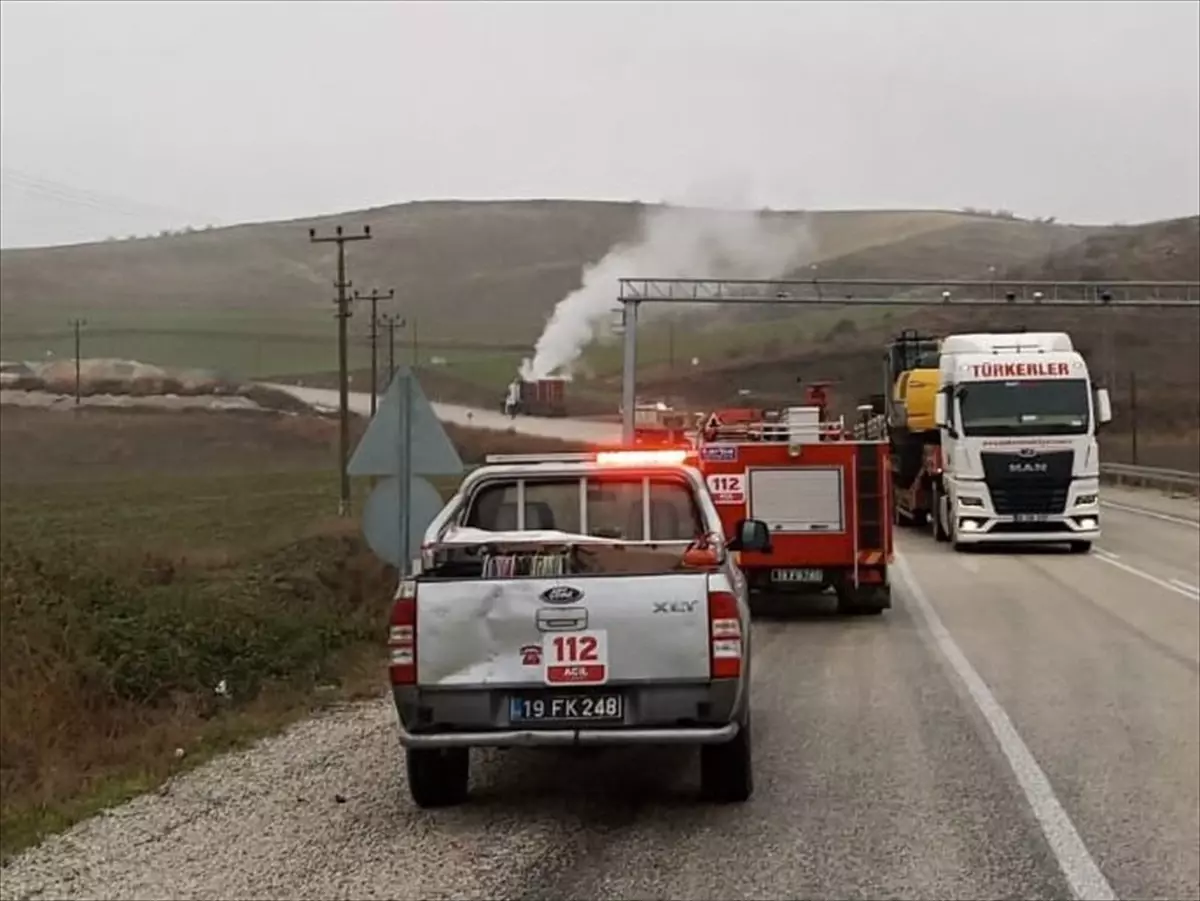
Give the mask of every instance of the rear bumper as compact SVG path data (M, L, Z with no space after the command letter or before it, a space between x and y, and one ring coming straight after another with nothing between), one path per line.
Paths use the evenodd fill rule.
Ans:
M450 688L392 687L399 721L401 744L407 748L494 747L715 744L733 740L747 712L750 674L744 671L742 679L717 680L703 683L622 685L624 704L623 720L593 724L577 721L540 724L510 721L510 698L514 692L524 695L546 689L542 686Z
M477 747L548 747L647 745L687 745L718 744L733 740L740 728L736 722L713 728L638 728L515 730L488 732L448 732L425 734L412 734L400 724L400 744L406 748L423 749Z

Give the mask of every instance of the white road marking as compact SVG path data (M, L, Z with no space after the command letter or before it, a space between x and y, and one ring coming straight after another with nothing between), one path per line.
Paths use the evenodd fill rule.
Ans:
M1168 580L1173 584L1185 589L1186 590L1200 595L1200 586L1193 585L1182 580L1174 578Z
M1018 733L1010 718L949 633L926 595L915 579L904 556L897 553L895 563L901 579L923 618L928 637L960 678L999 744L1039 824L1075 899L1115 900L1117 896L1087 848L1073 823L1057 798L1048 778Z
M1101 500L1101 506L1165 521L1200 529L1200 521L1193 520L1188 518L1109 501Z
M1110 552L1099 549L1094 549L1093 558L1169 590L1195 601L1200 602L1200 589L1175 580L1170 581L1162 579L1136 567L1120 561L1116 556Z

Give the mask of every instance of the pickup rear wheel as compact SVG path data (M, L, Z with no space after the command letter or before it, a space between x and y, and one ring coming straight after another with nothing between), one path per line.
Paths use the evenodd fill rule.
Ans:
M406 769L411 797L418 806L424 808L450 806L464 802L468 793L469 771L469 748L421 749L408 748L406 752Z
M706 800L718 803L735 803L748 801L753 792L752 746L750 723L750 716L746 720L732 740L726 743L702 746L700 763L701 777L701 795Z

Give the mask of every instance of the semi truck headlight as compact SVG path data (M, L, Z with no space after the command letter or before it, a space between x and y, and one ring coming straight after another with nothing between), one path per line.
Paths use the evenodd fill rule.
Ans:
M1097 503L1097 494L1082 494L1077 496L1076 502L1076 506L1090 506Z
M966 507L983 508L984 504L982 499L977 497L964 497L960 496L958 500L960 506Z

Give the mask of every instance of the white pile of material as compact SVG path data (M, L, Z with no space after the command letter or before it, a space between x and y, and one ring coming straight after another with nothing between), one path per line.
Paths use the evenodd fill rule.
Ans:
M174 409L192 408L262 410L261 406L246 396L250 387L223 378L214 371L199 369L173 370L132 360L99 358L81 360L79 367L79 391L86 406L125 407L145 406ZM76 368L74 358L49 361L0 362L0 404L48 408L73 405L76 388Z
M211 395L230 395L242 393L242 387L212 371L200 369L173 370L132 360L99 358L81 360L79 373L81 393L86 396L98 394L143 396L172 394L184 396ZM16 390L45 391L52 393L74 394L76 374L74 359L61 359L45 362L0 363L0 387Z
M181 396L175 394L138 396L127 394L94 394L81 398L81 405L86 407L178 409L237 410L270 412L249 398L238 396L215 396L211 395ZM0 406L16 406L47 409L74 408L75 400L73 395L39 391L0 389Z

